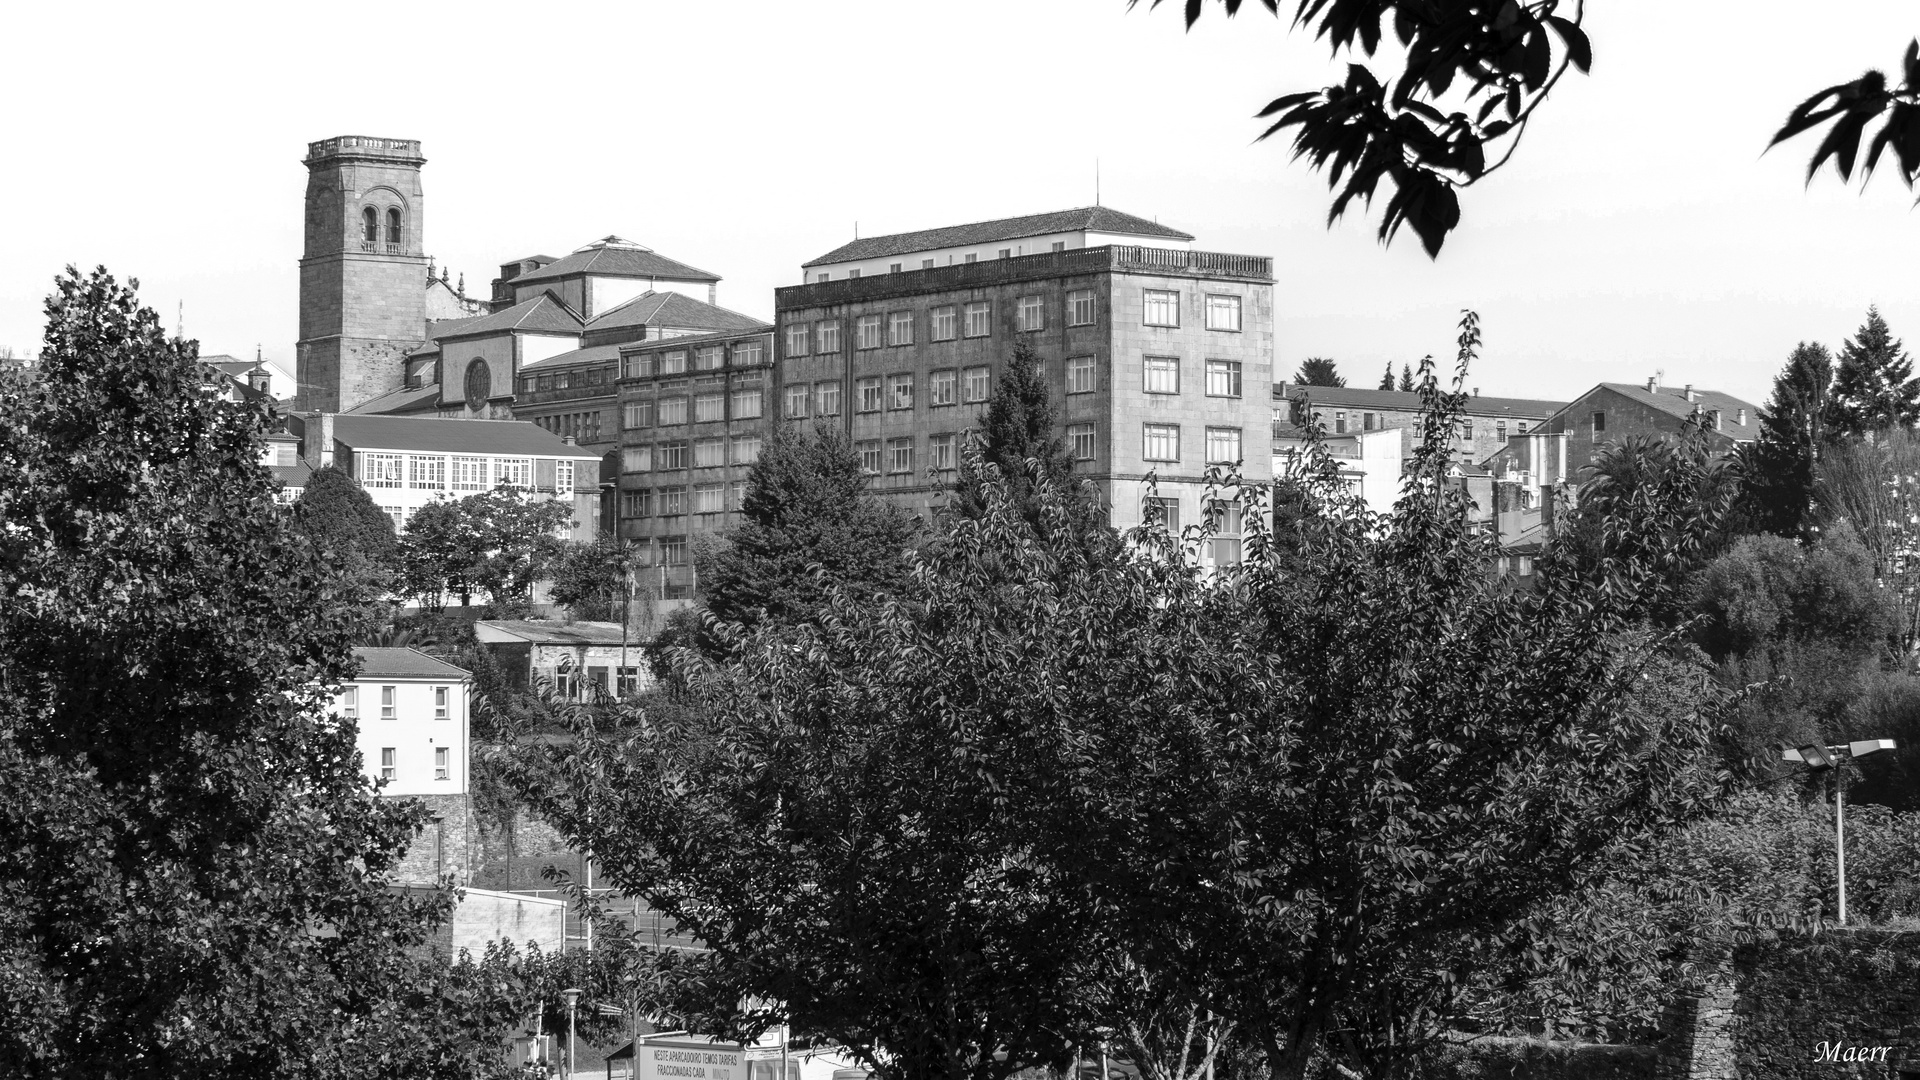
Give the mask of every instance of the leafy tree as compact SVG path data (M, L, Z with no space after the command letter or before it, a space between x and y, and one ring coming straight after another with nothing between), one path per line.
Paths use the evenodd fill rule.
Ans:
M742 524L733 531L730 544L714 553L701 584L707 608L719 620L751 626L766 621L785 623L813 619L835 586L871 598L897 591L906 574L905 554L920 528L913 516L873 496L845 432L828 424L805 429L777 424L749 473L742 503Z
M1824 346L1802 342L1795 348L1782 372L1776 377L1757 440L1743 451L1742 510L1758 529L1783 536L1798 536L1808 523L1813 503L1814 467L1825 433L1823 417L1832 376L1831 358Z
M1873 559L1874 574L1897 606L1898 616L1894 634L1901 656L1911 656L1920 641L1920 561L1909 556L1920 544L1920 441L1910 429L1894 428L1876 433L1872 438L1829 443L1815 466L1819 519L1826 525L1844 522L1853 528Z
M565 542L553 565L553 577L549 593L551 601L567 606L575 619L606 620L626 616L625 601L629 574L634 568L631 550L616 538L602 536L590 541Z
M1395 380L1390 361L1388 362L1377 390L1391 391L1395 389Z
M436 611L447 593L458 594L465 607L475 593L486 592L494 604L526 603L536 582L545 578L565 547L559 531L570 522L571 504L561 500L533 500L505 484L487 492L423 507L411 517L402 553L404 589Z
M1399 392L1414 392L1416 388L1410 364L1404 364L1398 388Z
M10 794L0 802L0 972L0 1073L15 1077L368 1077L403 1056L411 1076L471 1076L503 1064L492 996L444 1000L432 1016L408 1008L410 989L457 977L425 949L446 895L410 899L387 889L388 873L426 816L419 806L377 799L362 774L351 730L322 714L352 664L350 646L373 597L336 553L317 547L274 502L274 481L258 462L269 417L265 406L222 402L203 390L193 343L168 339L157 316L102 268L84 276L70 267L47 302L43 379L0 376L0 782Z
M1809 162L1808 181L1830 157L1843 182L1850 181L1862 137L1876 119L1884 122L1873 138L1861 168L1863 186L1890 145L1894 149L1903 181L1911 189L1920 174L1920 39L1913 40L1906 51L1903 64L1903 81L1897 88L1889 85L1885 73L1874 69L1849 82L1836 84L1813 95L1796 107L1769 144L1769 148L1832 120L1834 125Z
M418 600L426 611L439 612L449 594L458 596L463 607L470 605L473 594L480 589L480 569L485 553L482 541L457 502L435 502L417 509L408 521L408 531L401 548L402 560L401 593Z
M329 467L314 471L292 508L295 527L311 539L317 547L366 560L373 568L389 569L397 562L398 545L392 520L343 469Z
M1337 374L1334 360L1316 357L1304 359L1293 377L1294 384L1309 386L1342 387L1346 385L1345 379Z
M1913 376L1913 361L1890 331L1875 307L1869 307L1867 321L1840 350L1826 406L1825 425L1829 437L1855 436L1893 426L1910 427L1920 418L1920 380Z

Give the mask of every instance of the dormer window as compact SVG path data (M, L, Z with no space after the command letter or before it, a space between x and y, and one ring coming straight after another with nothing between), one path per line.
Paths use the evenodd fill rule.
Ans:
M387 245L397 248L402 245L403 228L402 213L398 208L390 208L387 212Z
M379 219L377 210L372 207L365 207L363 211L363 242L369 245L377 243L379 239Z

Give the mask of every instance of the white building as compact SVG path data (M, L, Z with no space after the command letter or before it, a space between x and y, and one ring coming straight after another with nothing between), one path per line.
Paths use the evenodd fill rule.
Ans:
M1115 245L1187 250L1194 239L1193 235L1106 207L1096 206L853 240L801 266L803 285L1061 251Z
M1400 495L1403 466L1401 433L1394 429L1379 429L1324 436L1321 445L1338 468L1338 477L1347 488L1361 497L1367 509L1376 514L1389 514ZM1274 441L1273 472L1276 477L1287 475L1290 460L1305 454L1307 442L1303 437L1277 436Z
M414 512L430 503L486 492L504 483L537 500L564 499L573 503L572 538L591 539L599 516L599 456L533 423L408 416L332 414L293 415L289 425L302 435L302 459L313 468L337 466L347 471L392 519L401 534Z
M332 713L344 723L353 723L364 775L379 783L382 798L419 798L432 810L433 820L404 856L397 877L403 882L430 883L450 874L463 883L471 879L472 856L476 848L469 793L470 699L471 676L464 670L413 649L355 647L358 674L341 689Z

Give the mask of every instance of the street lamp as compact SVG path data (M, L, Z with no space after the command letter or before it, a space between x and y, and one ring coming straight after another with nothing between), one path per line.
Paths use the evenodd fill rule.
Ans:
M1804 762L1813 772L1835 769L1835 803L1838 924L1847 924L1847 902L1844 842L1844 794L1845 772L1838 757L1843 753L1853 758L1876 752L1895 749L1895 741L1891 739L1873 739L1828 746L1813 744L1783 751L1784 760Z
M569 1016L569 1043L567 1048L565 1076L570 1080L574 1073L576 1024L575 1013L577 1002L584 991L576 988L567 988L561 992L566 999Z

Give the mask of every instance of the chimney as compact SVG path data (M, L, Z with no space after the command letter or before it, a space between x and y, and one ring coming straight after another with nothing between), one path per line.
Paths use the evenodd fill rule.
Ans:
M1683 391L1683 396L1686 401L1693 403L1696 399L1692 384L1685 384Z
M570 446L577 445L575 437L572 435L563 435L562 438L563 443Z
M334 413L318 413L302 416L302 459L312 468L317 469L329 467L333 464L334 450Z
M1646 382L1645 387L1648 393L1656 393L1659 387L1657 377L1649 377Z
M1479 389L1477 386L1472 389L1472 396L1477 398L1479 395Z
M1741 426L1745 426L1747 421L1747 412L1745 408L1741 408L1737 410L1737 424Z

